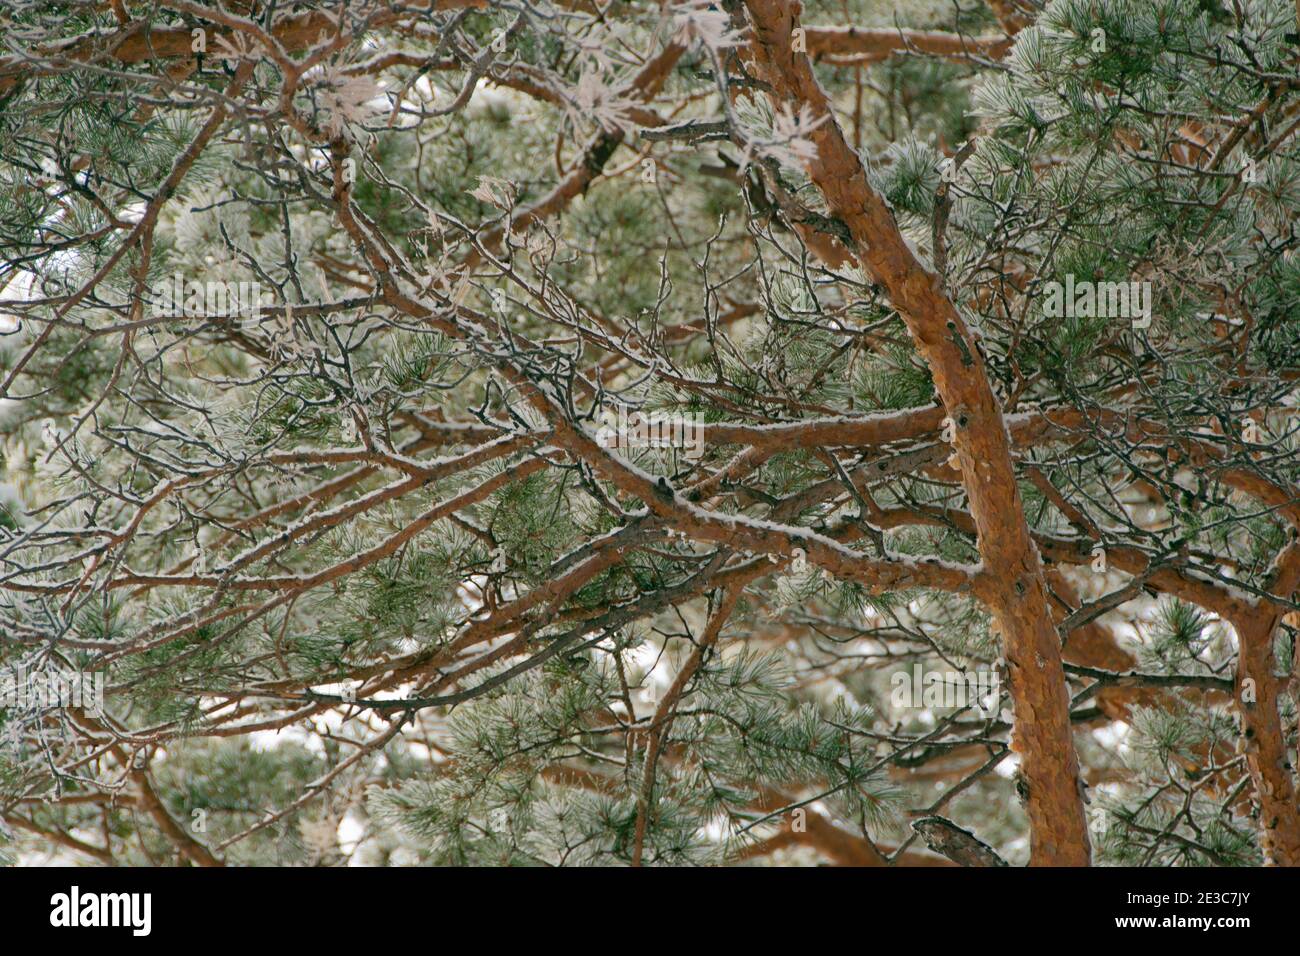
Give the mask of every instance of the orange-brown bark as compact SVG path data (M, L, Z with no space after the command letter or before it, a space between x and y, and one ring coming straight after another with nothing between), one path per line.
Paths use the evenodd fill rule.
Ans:
M1001 626L1016 717L1013 747L1020 754L1031 829L1031 863L1041 865L1086 865L1091 857L1068 713L1068 699L1057 634L1050 611L1042 564L1025 521L1001 410L990 387L978 346L952 302L941 292L939 279L918 260L901 234L890 209L872 189L858 155L845 140L806 56L792 53L791 37L802 5L771 0L745 0L754 34L750 49L756 74L768 84L773 101L788 108L809 107L823 122L811 136L817 152L808 169L833 214L847 226L861 264L886 291L906 323L919 352L927 362L944 405L956 428L955 444L985 569L979 593Z
M31 50L31 56L38 59L51 58L103 63L110 66L125 66L153 60L183 60L196 66L198 62L192 48L193 38L190 26L151 29L145 20L126 22L120 30L108 34L88 33L84 38L54 49ZM315 44L322 33L332 37L338 29L337 17L323 11L313 11L277 20L270 34L286 53L297 52ZM30 60L24 56L0 57L0 95L34 69ZM371 29L390 24L412 14L380 10L368 18L367 26ZM206 38L209 42L208 56L220 60L220 38L231 38L232 30L213 27ZM486 6L486 0L442 0L435 5L438 11Z
M1278 710L1278 696L1286 679L1275 674L1274 636L1287 610L1284 606L1262 601L1244 608L1233 620L1238 636L1238 662L1235 694L1237 706L1242 719L1246 761L1259 806L1265 856L1269 863L1285 866L1300 866L1300 820L1293 769L1289 759L1285 733ZM1294 544L1280 558L1274 588L1275 592L1284 595L1292 594L1300 584L1300 545Z

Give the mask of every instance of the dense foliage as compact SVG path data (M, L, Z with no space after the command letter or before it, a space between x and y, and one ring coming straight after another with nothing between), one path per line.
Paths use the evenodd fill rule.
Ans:
M1300 257L1300 27L1287 0L1072 0L938 3L595 0L525 2L11 0L0 17L0 665L23 678L0 703L0 853L126 864L611 864L1060 862L1160 865L1300 864L1294 599L1300 580ZM104 707L18 694L51 674L96 675ZM973 673L993 675L995 700L923 692ZM634 413L664 427L652 442Z

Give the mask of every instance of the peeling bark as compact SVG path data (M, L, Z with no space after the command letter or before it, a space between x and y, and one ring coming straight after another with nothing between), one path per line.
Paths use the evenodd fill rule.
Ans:
M816 117L827 118L810 137L818 150L807 171L825 197L831 213L848 227L860 265L886 290L931 371L945 408L956 426L955 445L985 568L978 593L1001 626L1016 720L1013 742L1028 789L1026 801L1031 830L1031 865L1088 865L1091 856L1078 779L1079 770L1070 730L1067 689L1041 561L1025 521L1010 454L1010 441L977 344L951 301L941 291L939 278L920 263L905 241L887 204L872 190L859 157L844 138L806 56L792 52L791 36L802 5L774 0L744 0L754 34L750 49L756 74L768 84L773 102L790 107L808 106Z
M1274 635L1287 611L1285 607L1271 602L1262 602L1245 607L1232 619L1239 638L1235 696L1241 718L1246 760L1259 808L1265 858L1271 865L1300 866L1300 812L1297 808L1297 793L1277 701L1286 679L1275 674ZM1284 552L1277 565L1274 591L1284 595L1293 593L1300 584L1300 546L1293 544Z

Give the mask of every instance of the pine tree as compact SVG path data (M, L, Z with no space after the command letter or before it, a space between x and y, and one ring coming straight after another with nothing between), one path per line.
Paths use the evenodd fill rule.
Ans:
M1300 865L1296 774L1300 560L1300 237L1300 26L1287 0L1001 0L993 3L747 0L410 0L65 2L12 0L0 12L0 857L128 864L843 865Z

